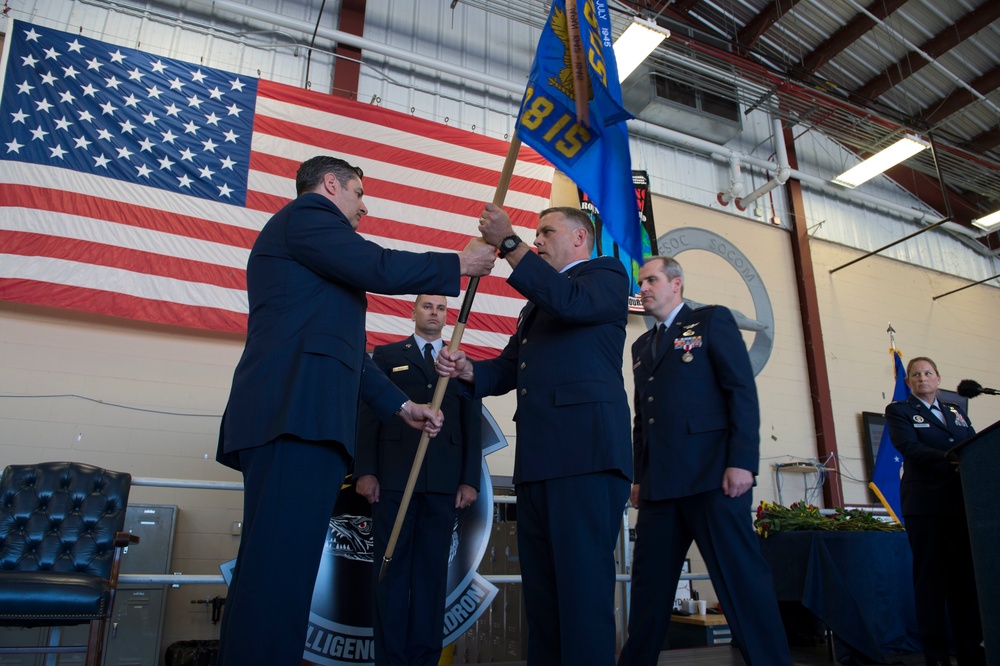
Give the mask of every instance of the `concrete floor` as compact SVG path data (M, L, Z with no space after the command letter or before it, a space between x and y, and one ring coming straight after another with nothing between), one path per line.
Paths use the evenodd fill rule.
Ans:
M725 646L721 647L707 647L669 650L661 653L657 666L746 666L744 661L737 650ZM794 666L826 666L840 663L849 664L861 664L853 661L837 662L831 658L827 646L821 645L816 647L792 649ZM911 654L898 656L891 663L908 666L924 665L923 654ZM492 666L526 666L526 661L514 662L492 663Z

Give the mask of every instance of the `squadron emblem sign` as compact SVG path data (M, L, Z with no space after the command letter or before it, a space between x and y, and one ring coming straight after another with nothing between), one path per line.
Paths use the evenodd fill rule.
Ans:
M315 585L303 659L322 665L360 665L374 663L374 646L372 620L373 543L370 504L346 484L339 497L331 519L320 567ZM494 419L484 407L482 416L483 450L479 497L473 505L459 513L452 533L442 646L453 643L484 613L499 591L476 572L488 544L493 520L493 497L491 479L484 456L506 445L506 441Z

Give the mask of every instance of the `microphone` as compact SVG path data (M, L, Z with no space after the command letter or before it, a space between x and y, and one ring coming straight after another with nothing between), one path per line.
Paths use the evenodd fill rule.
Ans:
M996 395L1000 395L1000 391L996 389L988 388L981 386L977 381L966 379L960 382L956 390L959 395L968 398L973 398L981 394Z

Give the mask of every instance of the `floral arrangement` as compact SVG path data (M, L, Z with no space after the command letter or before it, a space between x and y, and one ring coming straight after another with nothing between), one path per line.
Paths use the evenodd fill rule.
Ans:
M837 506L832 515L823 515L817 507L801 502L795 502L789 508L776 503L762 501L757 509L754 527L759 535L765 537L774 532L821 530L826 531L834 530L843 531L884 531L889 532L902 531L902 526L894 522L886 522L875 518L872 512L859 509L847 510Z

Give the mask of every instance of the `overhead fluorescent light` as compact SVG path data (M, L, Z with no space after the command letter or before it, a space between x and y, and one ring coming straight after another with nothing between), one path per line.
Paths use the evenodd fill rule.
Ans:
M972 224L988 233L1000 230L1000 211L995 212L980 218L972 220Z
M918 153L930 147L930 143L914 135L906 134L902 139L836 177L833 182L847 188L854 188Z
M636 69L657 47L665 39L670 36L670 32L650 20L634 17L633 22L619 37L615 42L613 46L620 81L624 81L630 73Z

